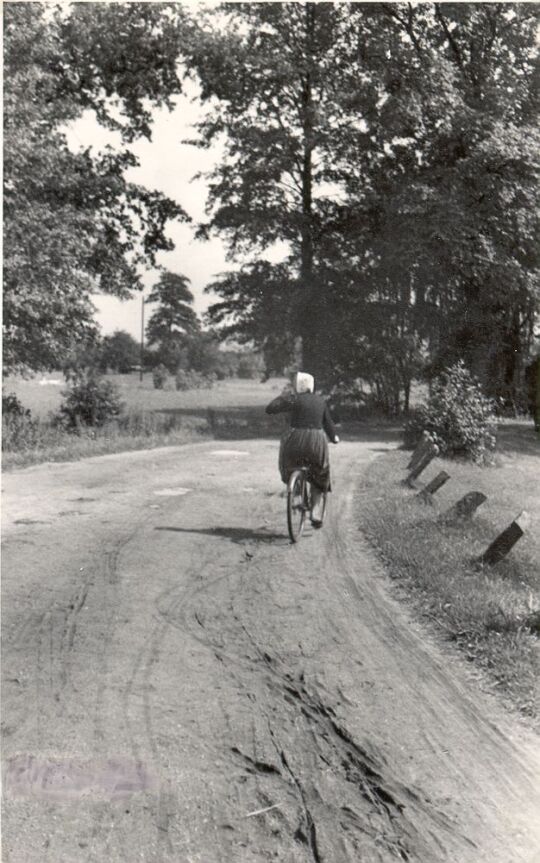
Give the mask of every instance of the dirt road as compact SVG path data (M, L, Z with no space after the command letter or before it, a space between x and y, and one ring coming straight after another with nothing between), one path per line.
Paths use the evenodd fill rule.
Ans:
M284 502L276 471L276 442L246 441L232 444L210 443L29 469L4 476L3 637L3 714L4 780L3 860L7 863L249 863L273 860L289 863L371 863L401 860L423 863L529 863L540 860L540 760L536 741L497 710L492 699L477 691L460 663L446 657L389 594L385 576L362 541L356 525L358 508L369 504L362 498L362 471L384 444L348 442L332 450L336 486L326 527L291 547L285 534Z

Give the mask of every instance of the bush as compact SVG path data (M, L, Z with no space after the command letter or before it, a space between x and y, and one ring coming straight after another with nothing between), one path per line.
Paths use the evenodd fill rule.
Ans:
M219 362L214 369L217 376L218 380L223 380L237 376L238 363L239 363L237 351L220 351Z
M470 373L463 362L459 361L435 380L427 404L418 407L405 425L405 445L415 446L425 429L439 447L443 455L468 458L478 463L489 463L496 441L494 407L493 402L484 395L480 384Z
M31 418L31 411L23 406L17 396L13 393L6 394L2 393L2 413L3 419L10 419Z
M154 388L159 389L164 389L168 381L169 376L169 372L167 368L164 364L160 364L152 370L152 376Z
M370 401L370 396L363 392L360 385L356 383L350 384L341 384L334 386L330 392L327 402L334 421L339 422L351 420L357 420L366 415L366 407Z
M37 422L32 419L31 411L23 406L15 393L2 394L2 451L10 451L17 449L25 450L33 446L36 436Z
M102 372L105 372L109 369L124 374L131 372L132 367L140 363L141 357L140 347L136 340L127 332L122 330L117 330L111 335L105 336L102 342L99 357L99 367Z
M57 416L57 422L65 428L71 431L77 431L84 426L93 428L100 427L109 422L118 418L122 409L119 391L113 383L94 375L80 377L75 380L69 390L63 391L64 399Z
M76 377L91 370L97 372L100 366L102 347L102 341L96 336L87 340L80 342L73 346L69 352L65 355L60 367L67 379Z
M256 354L248 353L250 354L241 354L238 362L237 373L238 378L243 379L253 379L260 378L264 372L264 363L261 357Z
M179 369L176 375L175 381L177 390L184 391L194 389L208 388L212 387L216 379L216 375L214 373L207 375L201 373L193 370L189 370Z
M132 437L150 437L161 434L167 434L181 426L182 422L182 418L177 417L174 413L162 413L155 411L148 411L137 408L131 408L123 412L118 421L118 429L120 433Z

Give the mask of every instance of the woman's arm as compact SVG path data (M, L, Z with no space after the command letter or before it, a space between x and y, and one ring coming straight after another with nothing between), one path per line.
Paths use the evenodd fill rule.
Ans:
M269 403L265 409L266 414L276 414L282 412L288 412L293 410L295 399L295 394L287 394L285 395L280 395Z
M323 417L323 428L327 435L330 440L335 443L339 442L338 434L330 413L328 406L326 404Z

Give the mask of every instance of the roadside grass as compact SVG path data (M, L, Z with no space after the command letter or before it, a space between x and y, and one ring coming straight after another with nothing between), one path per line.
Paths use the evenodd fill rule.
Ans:
M15 392L23 404L32 411L32 421L12 425L8 422L3 423L2 466L5 471L48 461L72 461L91 456L139 449L181 444L208 438L248 437L280 434L282 423L264 414L264 405L282 389L283 381L278 379L262 384L256 380L229 380L216 383L213 388L184 391L154 389L150 376L140 383L137 375L110 375L106 377L118 385L125 406L120 418L99 428L80 428L77 433L68 432L53 423L52 416L58 409L66 384L42 384L35 380L8 379L4 385L6 392ZM61 376L56 375L44 380L59 380Z
M495 467L485 468L443 459L437 460L426 470L425 483L443 468L452 476L436 496L434 507L424 504L401 483L411 453L394 450L373 463L359 492L362 529L385 563L391 576L405 592L419 614L434 623L443 637L456 645L467 659L485 672L490 682L503 697L523 714L538 723L540 719L540 708L538 614L540 607L539 535L540 507L538 476L540 459L528 451L528 428L522 427L523 452L519 451L519 435L514 428L511 449L505 449L504 441ZM494 567L478 570L473 562L523 508L532 516L532 526L506 558ZM471 489L483 492L488 498L473 520L467 525L445 524L437 517Z
M111 422L98 429L83 428L76 434L70 433L43 420L37 420L34 434L28 434L24 439L19 438L13 449L8 448L3 440L2 470L21 468L44 462L72 461L88 457L126 451L189 443L211 436L208 424L203 420L165 416L155 413L132 410L122 416L118 422Z

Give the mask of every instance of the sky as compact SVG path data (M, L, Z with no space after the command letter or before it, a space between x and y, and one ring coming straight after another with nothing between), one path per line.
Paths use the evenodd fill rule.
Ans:
M212 168L220 154L218 147L205 150L182 143L185 138L193 137L192 125L202 113L202 107L193 101L194 86L186 90L187 95L178 97L174 110L158 109L153 112L154 122L151 141L142 138L129 146L139 160L140 165L125 172L127 179L162 192L178 202L196 223L204 218L206 187L205 180L192 180L195 174ZM205 242L194 240L194 226L170 221L166 234L175 242L175 251L158 253L158 263L170 270L187 276L191 281L191 288L195 298L194 307L199 314L212 302L212 296L203 294L205 285L221 272L235 267L226 258L224 245L217 237ZM96 318L105 335L117 329L126 330L136 338L140 338L141 320L141 296L138 292L133 299L125 301L102 295L94 295L93 300L96 310ZM67 130L68 144L73 149L91 146L98 150L108 144L120 144L119 135L100 128L92 113L88 112ZM158 271L142 273L146 295L157 280Z

